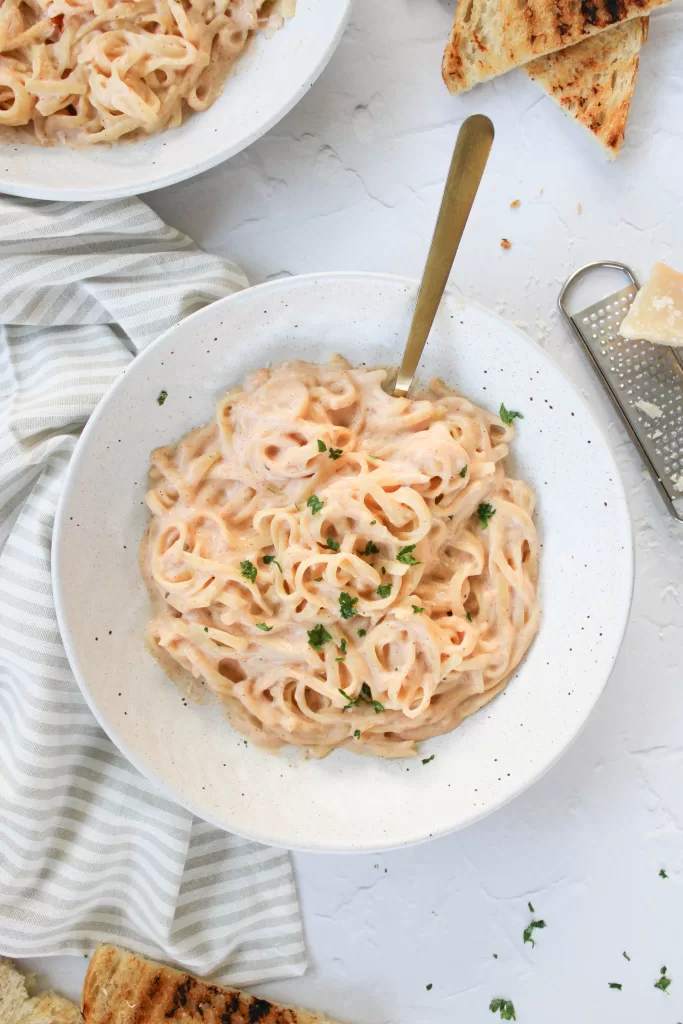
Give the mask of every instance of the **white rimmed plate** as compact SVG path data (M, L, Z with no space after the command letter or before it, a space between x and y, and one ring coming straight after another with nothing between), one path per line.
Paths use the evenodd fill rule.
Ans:
M585 401L547 355L515 327L478 305L447 296L442 303L421 366L423 379L436 374L478 403L497 410L501 402L524 413L514 445L514 470L536 489L542 550L540 590L543 613L540 634L504 693L452 733L423 744L424 756L436 755L426 766L421 758L389 762L337 751L323 761L307 760L294 753L272 756L241 740L216 706L182 705L181 694L143 647L148 600L137 567L138 544L147 520L144 498L149 452L211 418L216 397L251 370L289 357L321 361L339 352L355 363L394 364L408 329L417 288L415 283L384 275L341 273L285 278L239 293L196 313L162 336L134 361L97 408L76 448L58 512L53 545L54 589L59 622L70 663L92 711L123 753L144 773L199 816L223 828L276 845L319 851L377 850L416 842L465 826L504 804L536 780L563 752L581 729L607 681L627 623L633 584L633 544L627 505L613 455ZM162 407L155 401L161 388L169 393Z
M213 167L247 147L279 121L307 92L331 57L341 37L349 14L351 0L297 0L296 13L280 30L267 37L264 33L255 37L230 74L220 97L206 112L189 117L182 126L134 143L119 143L109 148L98 146L83 150L12 143L10 137L0 137L0 192L31 198L80 201L131 196L170 185Z

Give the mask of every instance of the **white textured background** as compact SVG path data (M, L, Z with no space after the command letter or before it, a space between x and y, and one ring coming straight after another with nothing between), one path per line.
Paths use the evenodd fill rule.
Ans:
M460 290L525 325L587 395L609 430L629 493L636 534L637 578L632 617L623 648L605 695L575 746L540 783L497 815L443 841L378 858L295 856L313 967L303 979L269 987L268 994L310 1005L357 1024L486 1024L491 997L512 998L520 1024L676 1024L683 1019L683 530L670 520L583 357L554 314L560 282L579 264L605 257L625 261L643 278L656 258L683 268L683 9L679 0L652 18L625 149L616 164L604 163L599 150L519 71L459 97L450 97L440 79L440 58L454 7L444 0L357 0L352 22L327 71L294 112L250 150L202 177L146 197L155 210L206 248L241 262L255 283L277 274L332 269L378 270L420 275L457 127L467 114L482 111L493 118L498 138L456 265L453 278ZM61 960L37 964L52 982L75 995L85 963ZM547 924L534 949L521 942L530 900ZM673 980L668 995L653 988L664 964ZM503 235L513 242L508 252L498 245ZM623 983L622 992L608 989L608 981Z

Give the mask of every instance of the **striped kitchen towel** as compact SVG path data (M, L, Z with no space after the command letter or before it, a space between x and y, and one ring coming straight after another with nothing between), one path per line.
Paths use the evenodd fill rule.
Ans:
M169 227L138 199L84 204L55 203L0 197L0 362L0 953L14 957L88 953L98 941L114 942L235 984L303 974L307 962L289 855L218 831L162 796L122 756L94 721L72 676L58 633L50 581L50 544L55 507L77 436L102 395L134 356L159 333L193 311L248 284L238 267L200 251L188 237Z

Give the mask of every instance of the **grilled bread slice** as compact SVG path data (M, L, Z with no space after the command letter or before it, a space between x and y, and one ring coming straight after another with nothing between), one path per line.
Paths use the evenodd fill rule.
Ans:
M50 990L27 1000L13 1024L82 1024L82 1018L78 1007L69 1000Z
M24 1005L28 1002L29 998L25 977L15 968L11 960L0 957L0 1024L14 1024Z
M83 987L82 1010L85 1024L257 1024L335 1024L328 1018L303 1010L284 1007L233 989L204 982L187 973L147 960L111 945L100 945L92 957Z
M26 977L19 971L9 959L0 958L0 1024L77 1024L81 1019L79 1009L72 1002L53 992L45 992L33 997L29 996Z
M568 115L573 117L590 132L605 148L610 159L617 156L623 142L639 65L639 53L648 36L648 17L629 20L588 38L583 42L529 62L524 69L529 77L548 93Z
M646 14L670 0L459 0L453 26L443 59L442 70L444 79L452 94L465 91L480 83L537 58L575 44L614 25Z

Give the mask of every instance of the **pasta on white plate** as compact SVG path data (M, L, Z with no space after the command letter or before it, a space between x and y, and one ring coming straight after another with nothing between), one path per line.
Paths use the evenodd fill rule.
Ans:
M252 32L277 17L269 0L0 0L0 128L18 130L21 138L46 145L63 144L79 147L137 139L181 124L187 111L203 111L211 105L221 91L228 70L243 51Z
M299 745L320 757L337 747L394 758L415 753L415 742L450 731L502 690L538 630L538 542L533 520L534 496L525 483L507 477L503 463L514 434L513 415L500 407L506 422L436 382L414 400L389 397L381 387L388 370L355 368L337 357L325 366L295 361L255 372L219 400L214 421L189 433L177 446L159 448L152 455L147 501L152 517L141 548L141 567L155 604L148 639L167 671L175 666L203 683L227 705L233 725L265 746Z

